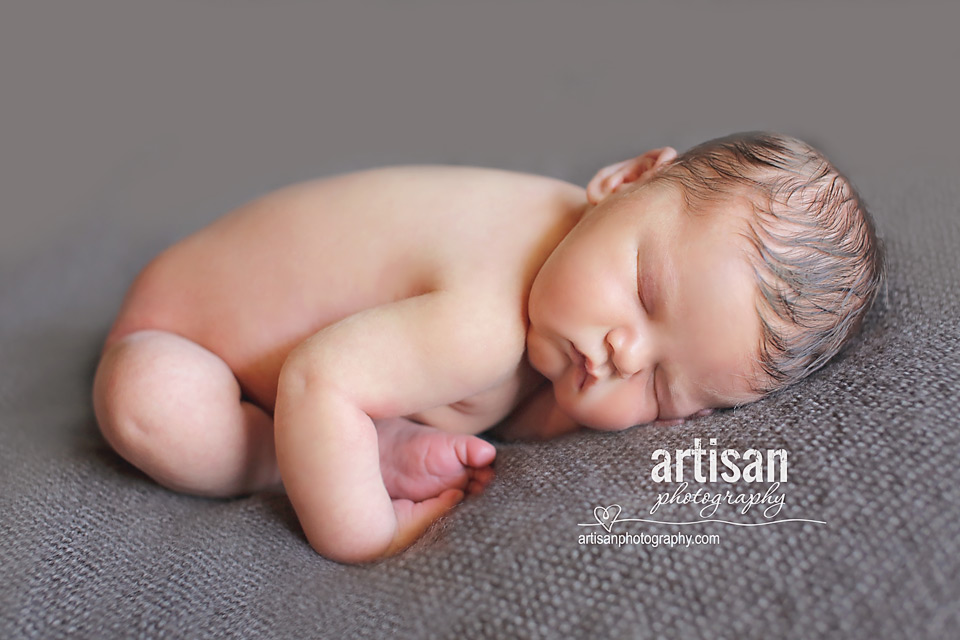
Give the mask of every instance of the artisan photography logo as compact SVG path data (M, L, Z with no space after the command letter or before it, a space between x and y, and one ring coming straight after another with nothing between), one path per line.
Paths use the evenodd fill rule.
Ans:
M619 504L598 505L593 510L594 522L579 523L580 528L596 528L580 532L579 544L670 546L689 546L721 543L720 535L681 531L670 534L655 534L632 530L647 524L681 528L716 523L738 527L758 527L775 524L796 523L827 524L820 520L784 517L783 511L787 500L784 486L788 481L788 452L784 449L748 450L741 452L733 449L717 450L717 438L710 438L708 450L702 447L700 438L695 438L693 448L676 450L674 454L663 448L652 453L651 481L661 485L671 485L670 490L659 492L644 517L627 517ZM688 518L664 517L663 512L670 508ZM751 522L740 521L752 511L760 513L759 517L750 515ZM621 523L637 523L615 531L613 527ZM692 482L700 485L694 490ZM752 489L766 483L764 488Z

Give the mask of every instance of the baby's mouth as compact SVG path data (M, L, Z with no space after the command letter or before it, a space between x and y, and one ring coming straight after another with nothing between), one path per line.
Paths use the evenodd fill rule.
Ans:
M587 372L585 356L571 344L571 348L574 356L573 361L577 368L577 386L578 390L582 391L593 385L598 379Z
M598 382L598 378L588 373L584 370L582 374L583 377L580 384L580 391L586 391L596 383Z

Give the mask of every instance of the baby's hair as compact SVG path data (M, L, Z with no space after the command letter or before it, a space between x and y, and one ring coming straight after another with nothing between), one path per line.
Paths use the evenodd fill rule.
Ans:
M801 380L827 363L859 332L866 314L885 279L884 248L873 221L852 183L817 150L796 138L767 132L747 132L712 140L689 149L660 171L653 181L679 185L689 211L744 195L753 205L754 215L741 235L749 242L748 260L756 276L759 294L757 304L762 329L758 363L761 371L752 383L754 394L768 395Z

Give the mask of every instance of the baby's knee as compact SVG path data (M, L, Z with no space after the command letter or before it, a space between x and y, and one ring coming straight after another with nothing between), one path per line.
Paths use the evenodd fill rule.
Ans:
M232 380L225 383L197 358L184 338L161 331L140 331L113 342L104 352L95 375L93 393L94 408L98 424L105 439L118 454L165 487L191 493L210 493L204 474L208 473L202 443L203 425L215 417L210 413L219 408L218 396L238 396L232 400L239 412L239 389L220 388L219 393L211 393L210 385L228 386Z
M162 389L159 380L155 346L146 344L153 336L139 331L111 343L102 355L94 378L93 395L94 410L101 433L114 450L129 462L146 471L146 467L153 466L162 452L158 442L164 438L160 430L162 426L150 408L161 403Z
M111 343L101 356L94 378L93 393L93 405L98 424L102 433L110 445L122 455L129 459L125 453L132 443L140 439L137 434L142 425L136 418L135 404L138 398L134 390L146 368L137 343L139 336L132 334Z

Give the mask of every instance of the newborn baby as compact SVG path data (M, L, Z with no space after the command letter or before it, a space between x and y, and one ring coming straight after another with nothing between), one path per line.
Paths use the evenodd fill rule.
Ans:
M143 269L129 291L104 346L93 387L95 413L104 436L115 450L162 485L178 491L210 496L235 496L282 483L313 549L337 562L364 562L397 553L467 494L479 493L492 478L495 447L475 435L489 430L504 439L549 438L580 427L614 431L657 420L665 422L751 402L803 378L829 360L856 333L882 279L882 250L872 222L851 185L819 152L799 140L769 133L747 133L708 142L678 156L671 147L654 150L600 170L585 189L552 178L480 168L423 166L384 168L292 185L251 202L164 251Z

